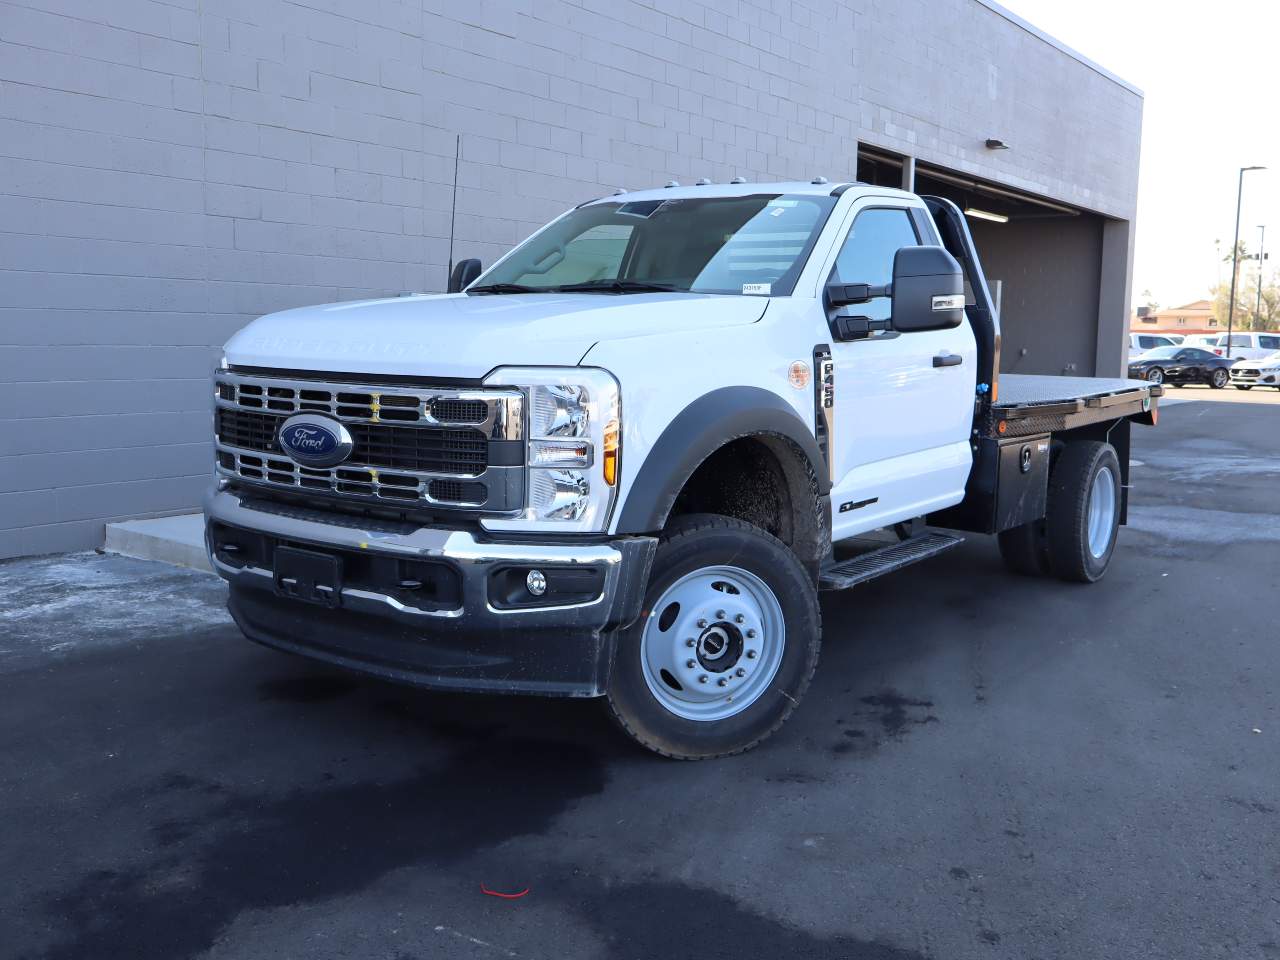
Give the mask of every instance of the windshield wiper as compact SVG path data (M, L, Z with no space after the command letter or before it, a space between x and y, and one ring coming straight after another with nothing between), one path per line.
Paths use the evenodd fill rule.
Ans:
M669 284L653 282L621 279L599 280L564 285L554 288L560 292L596 292L613 293L680 292L681 288Z
M494 283L492 284L470 287L465 291L469 294L475 293L490 294L542 293L547 292L552 292L557 288L551 287L535 287L514 283Z

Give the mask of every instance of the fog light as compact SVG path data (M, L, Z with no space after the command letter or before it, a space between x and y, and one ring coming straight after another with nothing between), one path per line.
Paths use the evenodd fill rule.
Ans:
M541 596L546 592L547 586L547 582L544 574L540 570L534 569L529 571L526 578L526 586L530 594L534 596Z

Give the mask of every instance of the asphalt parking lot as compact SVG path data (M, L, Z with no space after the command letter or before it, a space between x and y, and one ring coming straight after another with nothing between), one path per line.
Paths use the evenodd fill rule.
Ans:
M1280 421L1268 404L1187 402L1163 410L1159 429L1136 429L1134 508L1109 577L1093 587L1017 579L1003 573L993 541L981 537L917 569L824 600L824 657L806 701L781 734L747 757L694 765L652 759L613 733L597 703L440 696L347 676L249 644L228 624L217 579L139 561L89 554L0 564L0 856L8 889L0 902L0 956L62 958L629 958L1148 958L1280 957L1280 516ZM480 885L528 895L513 901L482 895Z

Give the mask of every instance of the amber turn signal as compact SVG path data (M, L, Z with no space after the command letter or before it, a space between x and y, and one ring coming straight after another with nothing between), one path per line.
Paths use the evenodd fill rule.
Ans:
M620 440L618 420L611 420L604 426L603 435L603 455L602 459L603 477L606 483L611 486L616 485Z

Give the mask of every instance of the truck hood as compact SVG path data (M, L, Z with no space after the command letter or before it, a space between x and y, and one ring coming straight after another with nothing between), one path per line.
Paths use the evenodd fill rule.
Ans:
M227 362L233 366L468 379L479 379L498 366L529 365L575 366L597 342L711 327L750 324L760 319L769 301L752 297L679 293L621 294L579 294L431 295L339 303L292 309L259 318L233 336L224 349Z

